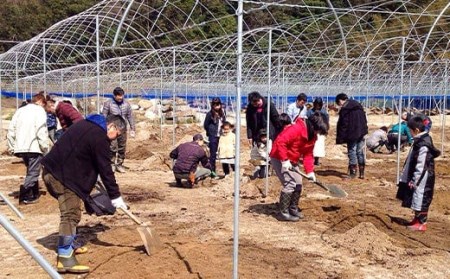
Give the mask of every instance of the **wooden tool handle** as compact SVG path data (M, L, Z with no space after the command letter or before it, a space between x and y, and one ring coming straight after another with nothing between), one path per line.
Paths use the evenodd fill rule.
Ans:
M141 225L144 223L138 219L132 212L124 208L120 207L118 208L120 209L127 215L136 223L140 225Z

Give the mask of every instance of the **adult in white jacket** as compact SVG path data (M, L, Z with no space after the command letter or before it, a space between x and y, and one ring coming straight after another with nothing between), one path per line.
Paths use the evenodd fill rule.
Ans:
M7 134L8 148L10 153L18 157L22 158L27 168L27 171L24 183L20 186L19 197L19 203L24 204L37 203L39 196L39 189L38 182L41 166L41 161L43 154L47 152L49 147L49 140L47 127L46 123L47 117L44 107L46 102L44 94L37 94L32 99L31 103L18 109L15 113L10 123Z

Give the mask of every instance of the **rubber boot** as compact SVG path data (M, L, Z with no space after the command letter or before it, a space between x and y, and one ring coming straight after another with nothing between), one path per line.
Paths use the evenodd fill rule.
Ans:
M303 219L304 217L303 213L301 211L298 206L301 194L301 191L294 191L292 194L291 200L289 208L289 214L293 216L300 218L298 219Z
M37 199L39 199L40 195L39 187L39 183L40 182L36 181L34 187L33 185L32 190L33 196Z
M59 236L58 240L57 271L60 273L67 273L65 272L74 273L89 273L89 266L80 265L77 260L75 256L75 251L72 245L73 245L74 237L72 236Z
M90 250L87 247L83 245L83 243L78 240L77 239L78 236L76 235L74 235L74 238L72 246L75 252L75 254L84 254L88 252Z
M427 228L427 212L422 212L416 211L415 213L415 217L412 222L412 224L409 224L407 227L409 230L425 232Z
M348 170L349 178L352 179L356 178L357 172L356 165L349 165Z
M288 221L295 222L299 221L299 217L291 215L289 212L289 207L291 203L293 193L289 193L281 192L280 196L279 207L280 212L279 213L278 219L281 221Z
M320 157L314 157L314 164L315 166L319 166L320 165L319 158Z
M30 188L26 189L22 186L21 186L19 194L19 204L33 204L38 202L38 197L35 196L33 190L34 186Z
M365 177L364 170L365 172L365 165L359 165L359 179L364 179Z

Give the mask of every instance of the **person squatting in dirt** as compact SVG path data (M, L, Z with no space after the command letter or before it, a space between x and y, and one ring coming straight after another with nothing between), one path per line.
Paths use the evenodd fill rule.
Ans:
M318 134L317 136L317 140L315 143L313 152L314 158L314 165L319 166L320 164L319 160L327 155L326 154L326 148L325 150L326 136L324 135ZM322 98L319 97L314 99L313 103L313 107L309 110L307 112L307 117L309 117L315 113L316 112L318 112L322 114L325 121L328 126L329 126L329 116L327 111L323 106L323 102Z
M59 201L60 219L57 252L57 271L63 273L67 272L74 273L89 273L89 267L78 263L75 254L86 253L88 249L76 242L76 230L81 217L81 201L85 201L85 209L92 208L98 216L103 214L95 204L90 194L96 183L99 175L104 185L113 207L118 208L127 208L120 191L110 164L110 141L118 137L127 128L123 117L112 115L107 118L99 114L94 114L74 124L64 133L51 150L42 160L43 170L42 178L50 195Z
M203 126L206 132L208 139L208 144L210 152L210 156L209 160L211 168L211 178L217 178L216 169L216 165L217 153L220 139L221 135L221 129L222 125L226 120L226 116L225 111L222 106L221 99L216 97L212 99L211 104L211 108L206 115L204 121Z
M106 118L110 115L118 115L124 118L128 122L130 129L130 135L133 139L135 136L135 123L133 114L131 106L129 102L124 99L124 90L120 87L116 87L113 91L113 95L112 99L106 101L103 105L102 113ZM125 158L127 139L127 131L122 132L116 139L111 142L111 166L113 170L122 173L126 172L124 165L123 165Z
M221 127L222 133L220 137L217 154L217 157L221 163L222 167L225 177L231 174L230 169L234 172L235 168L235 142L236 136L233 130L234 126L229 122L225 121Z
M206 151L202 146L204 143L203 135L199 134L193 135L193 141L180 144L180 145L170 152L169 157L175 160L173 167L173 171L177 187L182 187L182 179L186 179L188 182L188 187L192 188L197 182L210 176L211 172L211 166ZM199 163L201 163L203 167L199 167Z
M347 144L347 149L349 161L348 170L348 174L351 179L355 178L357 174L357 164L359 169L359 178L364 180L365 168L365 159L364 148L365 142L364 138L368 133L368 128L366 115L361 104L355 100L349 99L345 93L341 93L336 96L336 104L340 107L338 120L336 130L336 144Z
M398 189L396 197L402 201L402 207L406 207L411 208L414 212L414 218L407 226L408 229L416 231L425 231L427 227L428 212L433 198L434 187L435 183L435 164L434 159L440 155L440 151L434 147L432 139L426 129L426 124L421 116L415 116L408 120L408 126L413 136L413 144L406 159L399 181Z
M387 136L388 140L387 144L386 145L387 149L392 153L396 151L398 148L398 138L400 134L400 150L404 149L405 145L407 144L411 145L413 141L413 137L411 134L410 130L407 125L408 116L408 112L403 112L401 116L401 121L393 126L392 127L389 131Z
M369 150L374 153L382 153L381 148L386 145L387 145L388 142L387 137L388 128L385 126L383 126L376 130L368 137L366 141L366 145Z
M19 204L30 204L38 202L39 196L39 187L38 182L41 166L41 162L43 155L49 150L49 140L47 126L47 116L44 109L46 102L44 94L36 94L32 99L30 103L18 109L14 114L8 128L7 137L8 149L10 153L22 159L26 167L26 174L24 182L20 187L19 192Z
M297 121L296 123L284 129L275 140L270 154L272 166L283 186L280 194L278 219L281 221L298 221L304 217L301 211L298 207L302 189L302 178L298 163L303 156L303 164L307 177L311 180L315 182L314 163L313 152L314 144L317 139L317 134L322 134L326 135L328 132L328 126L325 121L322 114L316 112L308 118Z
M257 139L251 150L250 157L250 161L255 167L251 179L264 178L266 177L266 167L269 163L270 159L268 155L270 153L272 146L272 141L267 137L267 133L266 129L261 129L258 133ZM270 165L267 168L269 169Z

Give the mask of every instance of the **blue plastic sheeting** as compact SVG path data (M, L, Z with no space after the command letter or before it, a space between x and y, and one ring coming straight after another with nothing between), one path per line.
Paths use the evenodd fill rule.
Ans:
M209 106L208 102L215 97L221 98L222 103L230 107L235 100L234 94L229 94L228 96L222 92L220 94L216 93L206 95L206 92L187 92L183 93L177 93L175 97L185 99L190 106L203 108ZM421 109L432 109L438 106L443 101L444 95L415 95L410 97L411 105L409 106ZM150 89L142 92L144 93L126 93L126 98L157 99L173 99L173 94L171 90ZM370 104L376 105L374 104L383 105L383 101L387 101L387 106L392 107L392 100L399 101L400 95L391 96L385 95L369 95L368 97ZM48 95L70 98L77 98L94 97L98 95L95 93L76 93L52 92ZM24 93L20 92L16 95L16 92L8 91L1 91L1 95L7 97L23 99L31 97L31 93L25 93L25 98L24 97ZM307 101L312 103L315 97L322 97L324 102L333 103L335 102L335 96L329 96L320 95L316 96L308 96ZM271 95L273 101L276 103L283 101L286 97L283 95ZM360 102L364 102L366 99L366 95L361 95L357 96L348 96ZM287 103L291 103L295 102L297 96L296 94L287 96ZM408 107L408 95L403 95L402 107ZM242 108L247 107L247 96L242 96ZM112 98L112 93L107 93L105 94L101 94L102 97ZM450 108L449 96L446 96L446 107Z

